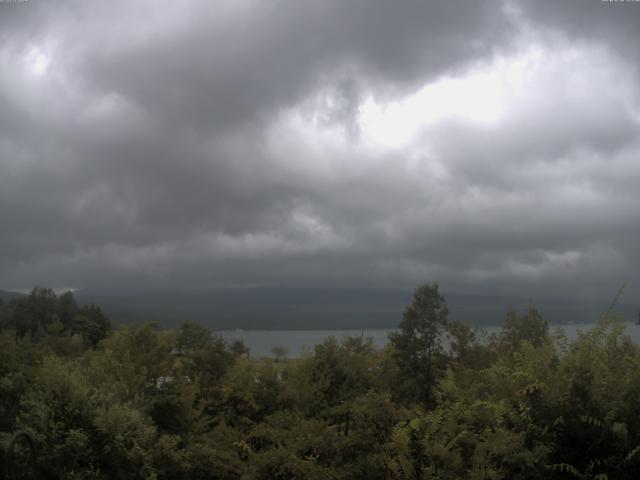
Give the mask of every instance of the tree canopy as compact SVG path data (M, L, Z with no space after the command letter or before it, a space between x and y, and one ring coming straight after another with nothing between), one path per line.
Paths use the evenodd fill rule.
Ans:
M437 370L441 367L438 362L443 353L441 338L448 325L448 310L445 298L440 292L437 284L419 286L414 290L413 301L406 309L399 325L398 332L391 333L390 340L401 372L410 385L404 389L409 396L413 390L413 398L417 401L428 405L432 400L431 390L434 385L437 374Z
M624 332L624 324L609 316L571 342L559 331L552 332L538 311L508 312L501 332L492 336L448 318L447 304L436 283L418 287L387 347L378 350L366 336L328 338L301 357L291 359L281 348L275 351L276 358L255 358L202 326L188 322L172 331L151 323L108 329L109 323L97 307L78 306L71 294L57 295L48 289L36 289L31 295L0 305L0 457L7 468L0 470L0 478L31 478L4 456L13 431L28 431L37 442L39 479L397 479L635 479L640 468L640 349Z

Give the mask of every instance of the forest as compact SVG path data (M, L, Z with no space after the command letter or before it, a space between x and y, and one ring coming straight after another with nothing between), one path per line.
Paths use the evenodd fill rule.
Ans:
M437 284L418 285L386 347L378 350L366 336L329 338L299 358L289 358L285 349L275 349L272 358L255 358L241 342L231 345L205 327L186 321L176 329L164 329L153 323L113 327L98 306L80 306L70 292L57 296L51 289L35 288L30 295L0 303L0 478L85 479L254 479L258 480L347 479L636 479L640 470L640 348L624 333L624 322L608 310L592 328L570 342L560 329L552 329L533 306L523 311L506 311L500 333L489 335L449 317L446 301ZM8 454L14 432L26 431L36 446L35 463L24 446Z

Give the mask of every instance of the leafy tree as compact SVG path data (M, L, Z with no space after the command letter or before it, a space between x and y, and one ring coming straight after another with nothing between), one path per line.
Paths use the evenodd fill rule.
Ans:
M56 306L56 296L53 290L39 287L35 287L28 296L14 299L10 301L9 308L9 312L8 325L15 330L16 334L21 337L28 336L33 339L39 331L46 331L46 327L57 318Z
M220 383L229 369L231 368L235 361L235 357L229 351L222 337L218 336L210 336L208 343L203 347L197 350L192 351L186 356L184 366L186 374L193 380L198 380L203 388L213 387Z
M3 299L0 298L0 333L8 328L8 318L9 312L6 304Z
M231 343L230 348L231 352L237 357L246 356L250 356L250 349L246 345L243 340L236 340Z
M495 359L495 349L492 341L492 337L487 337L485 333L460 321L450 321L447 328L447 335L449 338L449 355L452 361L452 366L456 365L468 369L479 369L488 368Z
M407 382L405 390L412 393L411 397L426 405L432 405L431 389L434 385L439 370L443 352L441 337L448 324L448 310L444 296L438 292L438 284L418 286L414 292L413 303L406 308L402 320L399 325L399 331L389 335L390 341L395 350L396 359L403 375Z
M111 328L110 322L98 306L92 305L78 306L71 292L66 292L58 298L52 289L35 287L29 295L11 300L2 313L4 325L14 330L17 336L30 338L37 341L43 340L50 334L59 336L64 335L69 336L80 335L89 346L94 347L106 337Z
M277 363L288 355L288 351L286 347L280 346L276 346L271 349L271 353L274 355L276 363Z
M99 342L106 337L111 328L110 322L99 307L95 305L86 305L81 308L73 319L72 324L72 333L76 333L82 335L92 347L96 347Z
M171 464L167 467L158 464L159 478L184 478L195 480L237 480L241 478L246 470L245 442L243 440L243 434L227 425L221 424L209 431L196 436L191 437L180 452L180 462L176 465Z
M469 356L473 347L476 342L476 332L469 326L459 321L454 321L449 323L447 333L451 339L450 346L450 350L453 357L459 360L464 360Z
M42 360L42 351L30 341L16 337L9 332L0 333L0 432L10 432L16 429L16 419L19 409L20 402L39 367Z
M529 306L525 313L521 315L514 309L510 310L507 315L499 340L502 348L508 351L516 351L520 348L521 342L526 341L535 346L540 346L548 340L548 323L542 317L538 310L533 306Z
M624 325L604 316L593 329L580 335L577 341L565 348L557 368L557 374L553 410L555 417L551 430L554 434L554 443L557 447L550 462L558 471L569 470L577 472L585 478L603 478L630 479L635 477L640 466L640 423L637 399L640 392L640 351L623 332Z
M55 357L47 357L32 386L22 399L20 406L19 424L22 428L32 431L40 447L40 462L43 478L75 477L97 478L96 472L99 455L99 446L93 441L94 423L97 403L99 399L96 391L92 390L77 366L72 367Z
M346 415L349 401L362 394L377 387L379 380L376 374L376 360L371 339L367 339L360 337L347 337L340 343L333 337L329 337L321 344L315 346L313 354L302 361L291 373L291 385L295 390L295 396L301 407L315 414L322 412L327 415L340 417Z
M212 343L212 338L211 331L205 327L194 322L186 321L181 324L177 332L176 347L180 353L187 353L202 349L208 346Z
M58 319L62 326L62 330L71 330L74 318L79 312L79 308L71 291L67 291L60 295L57 299L55 311Z
M202 404L198 402L198 386L187 377L181 376L171 376L169 377L161 377L156 383L156 391L151 397L151 405L149 411L149 415L160 432L185 436L199 433L205 429L208 419L204 418Z

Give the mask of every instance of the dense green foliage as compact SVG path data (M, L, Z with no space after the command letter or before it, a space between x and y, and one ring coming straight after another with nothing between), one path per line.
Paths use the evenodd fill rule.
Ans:
M21 429L31 432L38 444L40 476L46 479L480 479L632 479L640 469L640 349L624 335L623 325L607 317L572 343L559 332L550 333L547 324L533 307L523 313L509 312L500 334L489 336L448 318L446 303L436 284L419 287L388 347L378 351L366 337L329 338L302 358L290 359L284 349L275 349L274 358L252 359L243 344L231 346L202 326L187 322L177 330L163 330L153 323L110 330L108 322L97 307L78 307L70 293L58 297L49 290L37 289L30 295L0 306L0 450L4 452L12 432Z

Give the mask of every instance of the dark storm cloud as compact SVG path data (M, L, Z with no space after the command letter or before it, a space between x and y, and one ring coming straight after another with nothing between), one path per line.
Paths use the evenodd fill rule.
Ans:
M639 279L628 265L637 260L638 208L640 96L634 43L639 7L619 5L518 2L385 2L355 1L303 2L279 0L270 2L71 2L61 5L39 2L0 5L0 103L0 287L27 287L31 285L186 287L235 284L406 285L437 279L452 289L553 292L580 277L569 289L576 294L606 282ZM415 113L416 96L425 85L437 92ZM367 104L382 111L382 128L376 128ZM396 120L387 120L394 107L401 111Z
M234 8L223 8L216 2L201 3L192 21L166 35L159 35L149 42L142 42L133 47L125 42L103 51L99 47L85 58L84 72L102 89L119 91L151 113L180 126L188 125L199 130L224 127L231 128L241 122L261 118L267 121L273 111L294 104L323 82L348 82L351 75L365 74L368 82L379 82L391 89L414 84L479 56L489 54L496 45L507 38L512 26L501 13L501 2L493 1L482 5L461 1L431 3L418 1L390 3L382 1L274 2L241 3Z
M524 15L530 19L548 28L557 29L577 41L585 40L599 42L611 50L626 56L635 63L640 56L640 11L636 2L567 0L560 2L549 0L538 1L530 0L524 0L518 3Z

